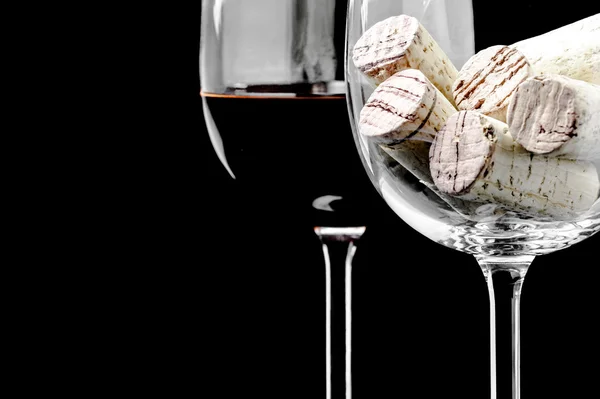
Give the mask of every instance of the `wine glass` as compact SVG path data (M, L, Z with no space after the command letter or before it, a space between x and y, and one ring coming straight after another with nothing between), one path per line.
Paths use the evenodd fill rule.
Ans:
M398 13L393 8L394 1L351 0L348 7L345 63L349 114L358 151L373 184L387 204L401 219L434 242L473 255L480 266L487 283L490 305L490 398L521 398L520 351L520 304L522 287L528 269L535 257L563 249L590 237L600 230L600 205L599 196L600 141L594 137L600 129L600 119L589 115L597 115L600 96L598 76L584 63L572 62L577 67L567 71L556 58L578 57L594 48L597 55L600 14L579 20L571 20L533 37L525 34L516 41L500 42L497 48L478 49L476 54L460 63L449 60L441 42L448 38L429 30L426 19L414 13ZM458 12L444 1L427 1L427 5L449 15ZM509 12L493 9L495 21L510 20ZM513 85L503 98L492 101L498 90ZM548 120L567 116L551 128L542 131ZM548 130L557 134L552 141L543 136ZM460 24L445 27L450 31L462 28ZM506 71L508 79L493 80ZM482 20L490 17L491 13L480 13ZM577 98L590 105L576 105Z
M348 139L351 129L347 116L343 64L347 2L338 0L206 0L202 2L201 21L200 66L201 99L206 126L217 155L235 183L237 198L231 212L240 226L248 226L244 233L235 230L232 250L244 252L239 256L243 262L255 256L262 267L255 269L292 270L292 266L314 258L305 255L313 250L302 246L307 242L313 243L325 263L325 330L324 395L328 398L342 398L350 390L346 375L349 369L351 268L358 242L375 212L378 203L385 205L372 186L356 153L355 143ZM245 234L265 238L261 249L245 243ZM305 307L312 300L304 299ZM306 231L314 241L307 239Z

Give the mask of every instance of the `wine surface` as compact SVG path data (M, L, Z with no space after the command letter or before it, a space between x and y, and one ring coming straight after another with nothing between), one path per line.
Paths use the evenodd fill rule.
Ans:
M367 215L374 202L382 202L370 181L360 159L352 136L345 96L341 94L332 95L279 93L217 94L203 92L204 116L217 153L222 152L241 192L240 202L273 212L285 212L288 218L302 219L315 225L354 225L366 223Z

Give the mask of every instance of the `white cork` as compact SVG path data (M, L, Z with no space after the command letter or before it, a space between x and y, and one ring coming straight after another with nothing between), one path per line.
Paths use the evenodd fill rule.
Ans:
M362 135L378 143L390 145L398 144L409 138L431 142L449 116L457 111L454 107L427 78L421 71L413 69L406 69L395 74L378 86L371 95L361 110L359 120L359 130Z
M543 75L528 79L518 87L510 101L507 118L508 125L512 135L522 146L533 153L567 157L577 159L600 160L600 85L593 84L559 75Z
M451 117L435 139L430 149L430 170L434 182L441 192L467 200L483 203L494 203L502 206L506 209L537 216L548 216L559 219L569 219L588 211L597 199L600 191L600 182L596 168L592 162L572 160L529 153L517 143L513 139L506 124L474 111L460 111Z
M457 75L458 71L446 54L417 19L406 15L400 15L387 18L371 26L358 40L352 50L352 59L355 66L375 85L379 85L397 72L407 69L418 69L437 87L449 101L453 104L452 85Z
M460 71L453 87L453 94L456 105L461 110L474 110L504 122L506 121L506 114L510 97L520 83L532 76L533 71L527 59L518 51L507 46L498 45L490 47L479 52L469 59Z

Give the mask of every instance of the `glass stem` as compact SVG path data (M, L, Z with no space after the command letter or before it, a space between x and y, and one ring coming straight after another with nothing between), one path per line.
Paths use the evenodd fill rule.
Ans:
M488 288L490 308L490 399L520 399L520 301L522 287L527 270L535 256L475 256L484 274Z
M365 227L315 227L315 232L321 240L325 263L326 291L326 399L351 399L351 382L351 282L352 262L356 249L356 243L365 231Z

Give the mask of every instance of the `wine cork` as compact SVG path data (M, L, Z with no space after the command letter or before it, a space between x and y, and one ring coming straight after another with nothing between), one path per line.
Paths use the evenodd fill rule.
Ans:
M359 120L359 130L361 134L375 142L392 146L400 143L407 139L422 140L431 142L449 116L457 111L454 107L438 90L420 70L408 69L397 73L378 86L371 95L361 110Z
M600 14L596 14L550 31L543 34L522 40L511 45L528 59L536 75L543 74L558 74L600 85Z
M490 47L479 52L469 59L460 71L453 87L453 96L459 110L474 110L504 122L506 121L506 114L510 97L520 83L533 75L533 70L525 57L518 51L507 46L498 45Z
M454 102L452 94L452 85L457 76L458 71L446 54L417 19L406 14L390 17L375 24L366 31L358 40L352 50L352 60L357 69L363 73L374 85L378 85L396 73L406 69L419 69L443 95L452 103Z
M581 159L600 160L600 86L560 75L544 75L528 79L518 87L510 101L507 118L509 128L516 141L529 151L538 154L546 154Z
M435 184L441 192L467 200L484 203L493 203L501 205L507 209L537 216L548 216L559 219L568 219L588 211L597 199L600 191L600 181L594 163L533 154L528 152L512 139L507 124L474 111L460 111L449 119L432 144L429 156L431 174Z

